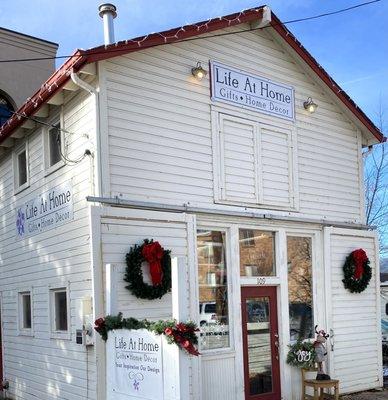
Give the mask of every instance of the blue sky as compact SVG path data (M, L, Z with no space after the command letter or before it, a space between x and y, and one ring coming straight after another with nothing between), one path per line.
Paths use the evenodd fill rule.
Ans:
M370 117L375 121L380 97L388 108L388 0L373 4L345 13L316 20L287 25L291 30L320 63ZM101 44L103 40L102 25L97 10L101 1L91 0L13 0L11 8L10 2L2 1L0 5L0 26L56 42L60 45L58 55L71 54L77 48L89 48ZM115 22L116 40L121 40L186 24L239 11L243 9L261 5L260 0L217 0L197 2L190 0L113 0L118 9L118 16ZM314 15L354 5L364 0L347 1L297 0L274 0L267 3L282 21Z
M369 116L377 123L380 100L388 122L388 0L382 1L341 14L288 25L290 29L318 61ZM103 40L102 22L98 15L98 5L103 1L91 0L13 0L12 4L6 1L0 1L0 26L56 42L60 45L58 55L70 54L77 48L85 49L102 44ZM116 40L122 40L183 25L261 5L260 0L216 0L197 2L190 0L113 0L118 9L118 16L115 22ZM272 0L267 3L282 21L307 17L352 6L366 0ZM57 66L64 61L59 59Z

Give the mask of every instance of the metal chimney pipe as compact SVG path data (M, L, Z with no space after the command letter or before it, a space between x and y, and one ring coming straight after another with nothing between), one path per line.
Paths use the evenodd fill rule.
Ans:
M117 17L116 7L112 4L108 3L104 3L99 6L99 14L102 19L103 19L104 31L104 43L106 46L111 44L115 42L114 35L114 28L113 19Z

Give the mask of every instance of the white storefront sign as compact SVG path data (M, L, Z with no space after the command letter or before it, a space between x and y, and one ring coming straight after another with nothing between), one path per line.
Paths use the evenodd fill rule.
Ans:
M73 190L71 182L67 182L63 184L52 188L40 195L27 201L21 206L17 207L15 219L16 229L16 236L20 239L41 233L67 223L73 219Z
M107 343L107 398L110 399L142 399L163 400L162 339L162 338L144 329L138 330L130 330L120 329L109 332Z
M260 112L293 121L295 104L293 87L271 81L267 79L233 68L215 62L211 62L211 88L212 100L232 104L239 107L251 109Z

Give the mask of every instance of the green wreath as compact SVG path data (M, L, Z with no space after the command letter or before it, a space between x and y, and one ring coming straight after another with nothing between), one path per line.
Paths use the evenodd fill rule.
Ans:
M344 278L342 281L346 289L353 293L360 293L364 291L367 287L371 279L372 275L372 271L370 265L370 261L363 249L358 249L349 254L346 259L344 266L343 265Z
M171 263L170 250L166 250L161 247L159 243L152 240L145 239L142 245L136 245L130 249L129 253L126 254L126 263L127 265L124 277L124 281L129 283L126 287L132 294L139 298L152 300L154 299L161 298L166 293L171 291ZM161 279L156 283L150 284L144 283L143 274L141 266L143 262L147 262L151 263L156 260L155 253L159 259L155 262L160 264L161 270Z
M289 346L290 349L288 353L286 362L290 365L301 368L309 369L315 366L315 358L316 356L314 344L308 341L304 342L299 340L294 344Z

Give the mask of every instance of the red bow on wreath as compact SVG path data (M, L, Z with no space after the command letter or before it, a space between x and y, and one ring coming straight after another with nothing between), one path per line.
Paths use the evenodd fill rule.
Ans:
M150 273L153 286L160 285L162 282L162 277L163 273L161 263L164 253L164 251L159 242L153 242L143 246L142 255L149 264L150 266Z
M354 279L357 280L361 279L362 276L364 272L364 264L367 260L368 258L366 252L362 249L358 249L352 252L355 267L354 270Z

